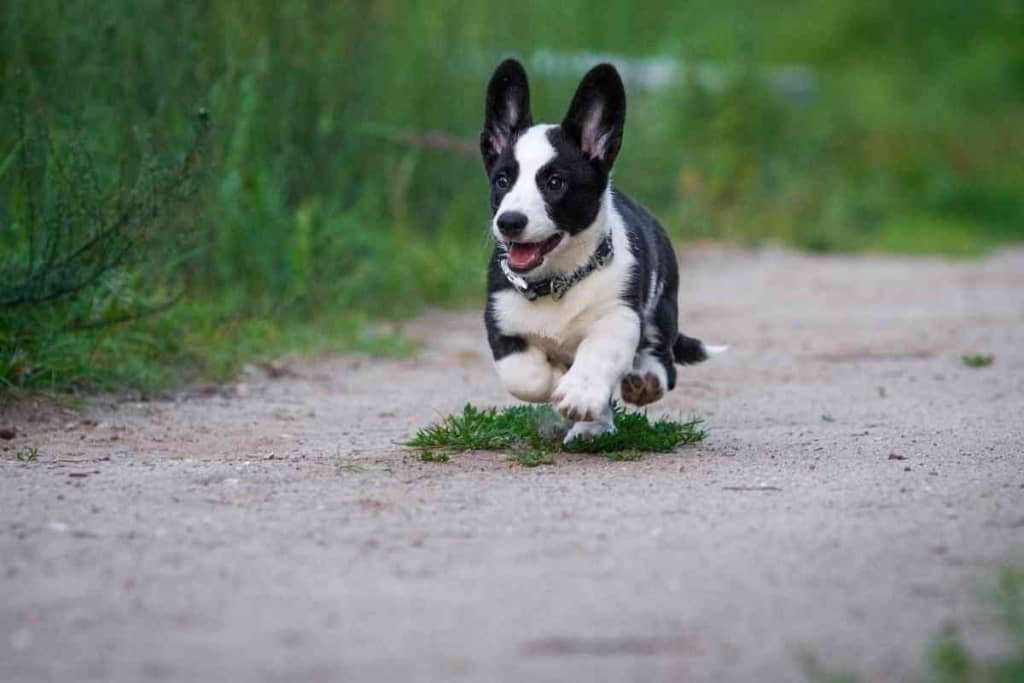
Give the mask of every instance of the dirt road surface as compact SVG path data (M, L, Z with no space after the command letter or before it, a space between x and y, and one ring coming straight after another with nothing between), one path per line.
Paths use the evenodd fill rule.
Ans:
M471 402L509 404L489 364L478 312L430 314L405 329L424 346L415 359L347 357L279 364L269 373L250 372L236 383L157 401L94 400L82 412L29 404L5 405L0 427L15 426L18 436L0 443L0 681L685 681L802 680L801 658L810 653L831 670L855 672L867 680L902 680L920 670L925 649L944 623L958 625L970 645L984 656L1005 646L980 594L1004 564L1024 562L1024 251L1004 251L978 263L870 257L812 257L776 250L749 252L708 247L683 255L682 319L687 333L733 348L712 362L682 372L678 389L650 410L654 414L707 416L710 432L704 443L629 463L592 456L561 456L556 465L526 469L500 453L467 453L444 464L425 463L399 444L418 428ZM992 367L972 369L960 362L962 353L994 353ZM31 446L39 449L36 462L17 461Z

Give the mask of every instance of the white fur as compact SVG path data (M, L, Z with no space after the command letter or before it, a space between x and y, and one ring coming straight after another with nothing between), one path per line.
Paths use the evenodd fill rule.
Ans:
M571 363L586 331L599 320L625 307L635 321L636 314L618 297L627 284L635 258L630 250L621 217L611 205L611 196L609 190L594 225L568 240L567 248L559 254L556 265L559 272L569 272L586 260L604 235L611 231L614 257L606 266L593 272L569 289L560 301L548 296L531 302L513 289L503 289L491 295L499 328L506 334L522 336L532 345L542 349L551 360L567 365Z
M668 383L667 373L662 363L645 348L638 352L634 358L632 371L636 374L642 376L648 373L654 374L658 379L661 389L663 393L667 391Z
M537 184L536 177L539 170L556 156L556 151L547 138L547 131L555 126L549 125L537 125L528 129L516 142L514 148L514 155L518 165L518 175L512 187L503 198L495 214L495 219L492 223L492 232L500 244L504 239L497 227L497 217L507 211L515 211L523 213L528 220L525 230L517 239L524 242L538 242L548 239L558 231L557 227L548 215L544 199Z
M510 393L521 400L531 402L545 402L549 400L553 390L563 373L561 369L550 364L545 353L537 347L528 347L525 351L508 355L496 362L498 373L503 384Z
M555 157L556 152L547 137L547 131L555 126L540 124L530 128L517 140L514 150L519 167L519 173L513 186L503 199L496 212L491 231L499 245L505 245L505 239L497 228L496 219L505 211L519 211L528 217L527 226L518 240L525 242L542 242L560 231L548 214L546 204L536 180L537 172ZM609 188L593 224L585 230L574 236L566 235L558 245L548 253L541 264L523 276L526 280L539 281L554 275L571 272L586 263L609 228L609 210L611 206L611 197ZM615 244L616 257L627 250L624 241L621 249Z
M570 368L552 389L551 399L560 413L573 420L601 423L605 432L611 423L610 400L621 379L631 368L640 333L640 322L637 315L619 296L627 283L635 258L630 250L622 218L614 208L609 188L594 224L568 242L555 264L559 271L567 272L588 258L599 240L610 231L615 255L611 262L574 285L559 301L548 296L531 302L514 290L506 289L492 295L493 308L500 328L505 334L524 337L529 345L528 351L506 356L499 364L499 373L511 392L510 383L521 389L525 383L534 389L544 384L542 380L511 379L512 370L521 363L536 363L542 353L551 366L564 365ZM543 377L543 372L531 366L530 377ZM514 357L520 357L504 366L508 371L503 373L501 364Z
M660 331L658 327L655 323L655 314L662 294L664 289L664 284L658 277L656 273L652 271L649 284L647 302L643 310L644 325L645 337L650 344L655 345L660 342Z
M577 438L583 436L598 436L605 433L614 432L615 430L614 423L610 421L584 421L576 422L564 438L563 443L568 444Z
M635 350L639 341L640 327L636 314L625 305L621 305L590 325L576 350L574 362L553 393L552 400L559 412L566 417L577 420L609 421L610 400L621 379L631 366Z

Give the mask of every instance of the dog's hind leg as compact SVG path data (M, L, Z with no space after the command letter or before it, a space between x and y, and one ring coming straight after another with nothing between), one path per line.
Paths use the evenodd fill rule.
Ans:
M674 384L675 371L673 367L666 365L653 349L643 348L635 356L632 370L623 377L620 386L620 396L626 402L636 406L643 406L659 400ZM672 370L671 379L668 372L667 367Z
M667 295L662 297L644 330L644 339L633 360L633 367L623 378L620 384L620 395L625 402L638 406L644 406L660 399L668 391L674 388L676 381L676 370L672 346L677 334L677 312L675 298Z

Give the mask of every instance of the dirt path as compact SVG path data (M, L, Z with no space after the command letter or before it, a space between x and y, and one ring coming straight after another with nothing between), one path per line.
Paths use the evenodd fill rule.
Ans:
M478 313L430 315L411 326L408 333L425 339L425 351L415 360L348 358L289 365L278 377L250 376L236 385L167 402L96 403L80 414L7 407L0 424L17 424L18 438L0 442L0 681L73 680L280 681L566 681L801 680L800 654L812 652L831 669L858 672L868 680L896 680L919 668L926 645L946 620L957 624L983 653L1001 645L984 620L979 590L1005 562L1024 562L1024 251L1003 252L983 262L865 258L815 258L778 251L751 253L706 248L685 255L682 300L685 330L710 342L732 344L729 354L681 374L680 387L651 412L707 415L711 431L706 443L624 464L592 456L561 457L555 466L524 469L498 453L465 454L446 464L423 463L396 443L465 402L508 403L488 363ZM994 353L993 367L970 370L959 359L966 352ZM18 463L15 453L38 446L38 462Z

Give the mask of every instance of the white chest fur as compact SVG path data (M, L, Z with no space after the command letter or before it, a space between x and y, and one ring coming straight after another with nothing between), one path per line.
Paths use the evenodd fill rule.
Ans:
M543 350L550 360L567 366L571 364L580 343L595 322L607 318L609 314L627 305L620 298L628 283L635 259L629 248L628 241L620 219L615 211L609 218L614 254L612 261L602 268L593 272L569 289L561 299L556 301L550 296L530 301L515 290L509 289L495 293L492 300L498 324L503 334L524 337L530 344Z

